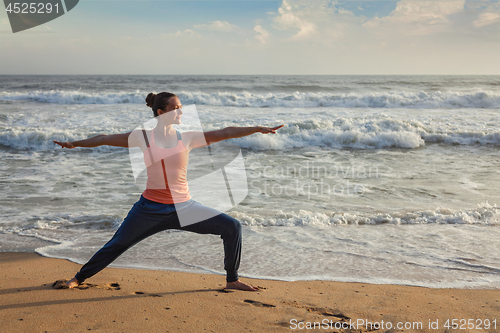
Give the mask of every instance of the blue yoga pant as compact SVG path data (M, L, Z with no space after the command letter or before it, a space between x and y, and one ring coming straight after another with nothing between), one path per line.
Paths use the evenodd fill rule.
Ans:
M226 278L227 282L238 281L238 269L240 264L242 239L240 222L226 214L218 212L211 208L204 206L192 199L180 204L165 204L152 201L141 196L140 200L136 202L113 237L87 262L75 276L80 283L104 269L129 248L146 238L162 231L172 229L191 231L200 234L211 234L218 235L223 239L224 253L224 268L227 273ZM179 210L191 212L198 216L205 214L211 218L182 227L177 216L176 205Z

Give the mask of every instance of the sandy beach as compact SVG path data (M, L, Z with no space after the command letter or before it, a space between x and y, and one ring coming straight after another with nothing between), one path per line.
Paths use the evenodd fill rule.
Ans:
M72 277L81 265L60 259L46 258L33 253L0 253L0 326L2 332L77 332L90 331L113 332L271 332L314 331L333 332L499 332L500 290L434 289L394 285L378 285L324 281L306 281L290 282L265 280L241 279L261 288L258 292L224 291L224 276L163 271L108 268L85 282L79 289L54 289L53 284L56 280ZM460 329L446 329L446 320L451 326L453 318Z

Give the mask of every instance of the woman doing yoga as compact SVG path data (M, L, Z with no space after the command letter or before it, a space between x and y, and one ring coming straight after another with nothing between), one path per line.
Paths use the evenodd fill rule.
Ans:
M73 288L103 269L129 248L144 239L161 231L172 229L184 230L202 234L211 234L218 235L223 239L224 253L224 268L226 272L226 288L254 291L258 288L242 282L238 278L238 270L240 262L242 236L240 222L228 215L202 205L190 197L186 176L189 153L192 149L206 146L224 140L247 136L259 132L264 134L273 133L284 125L271 128L258 126L254 127L232 127L206 132L195 131L180 133L172 127L181 123L182 105L178 97L171 93L163 92L158 94L150 93L146 99L147 106L151 107L158 121L156 127L150 131L134 131L122 134L100 135L83 140L71 142L54 142L64 148L93 147L104 145L133 148L138 146L143 152L148 178L146 189L132 208L115 234L81 269L73 278L65 283L69 288ZM179 221L180 211L187 216L191 213L197 217L196 221L187 225ZM156 186L161 182L164 186Z

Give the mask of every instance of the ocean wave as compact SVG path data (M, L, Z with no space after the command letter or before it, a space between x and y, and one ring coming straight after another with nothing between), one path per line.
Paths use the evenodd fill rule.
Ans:
M472 209L455 210L443 207L430 210L407 212L396 212L384 214L373 214L338 212L329 212L325 213L303 210L296 212L286 212L279 210L262 214L241 212L236 209L227 213L237 219L245 226L256 227L266 227L273 226L284 227L313 225L320 226L351 225L380 225L384 224L399 225L432 224L460 224L494 226L500 225L500 207L483 203ZM79 232L85 230L94 230L113 231L117 229L123 220L123 216L101 214L97 215L55 214L48 216L34 216L28 219L27 224L0 228L1 233L33 236L42 231L70 231Z
M16 100L31 101L43 103L60 104L134 104L145 103L145 94L138 92L110 92L94 93L78 91L66 91L60 90L42 91L36 90L38 91L24 92L0 92L0 100L9 101Z
M332 213L323 213L301 210L295 213L279 211L274 214L261 215L257 214L251 214L235 211L230 212L229 214L241 221L242 225L263 227L270 226L288 226L321 225L327 226L338 225L374 225L389 224L398 225L421 224L464 224L487 225L500 225L500 207L490 205L485 202L474 209L462 210L454 210L446 208L439 208L431 210L408 212L397 212L389 214L375 214L371 215L365 214L330 212Z
M321 119L303 120L286 124L276 135L255 135L230 140L244 149L257 150L288 150L307 147L316 147L340 149L382 149L395 148L412 149L423 147L427 144L460 145L500 146L500 132L466 131L460 128L450 127L446 129L433 129L415 120L400 120L391 118L379 119L367 119L339 118L335 120ZM84 139L99 134L94 131L81 132L77 130L49 128L39 129L15 127L0 131L0 145L11 148L22 150L38 150L45 151L60 148L52 141L72 141ZM109 152L120 148L104 146L89 149L100 152Z
M57 149L61 149L61 147L53 142L54 140L64 142L81 140L97 134L93 133L76 133L70 130L55 129L47 128L42 129L22 128L10 128L0 132L0 145L6 147L21 150L28 150L45 151ZM104 146L99 146L101 147L87 148L93 150L107 152L117 149L116 147Z
M427 134L423 135L424 141L431 143L439 143L453 145L493 145L495 146L500 145L500 133L468 132L460 132L462 133L436 134Z
M104 214L92 215L64 214L54 214L46 216L34 216L28 219L24 225L1 227L0 228L1 233L35 236L37 231L71 230L113 230L117 229L123 220L123 217L115 215L108 215ZM56 241L52 239L47 239L51 241Z
M307 120L288 124L275 135L271 136L250 136L232 140L242 148L257 150L287 150L312 146L343 149L349 148L360 149L379 149L396 148L413 149L422 147L429 143L435 143L449 145L489 145L496 146L500 145L500 133L494 132L467 131L451 128L446 131L432 129L417 121L406 121L388 118L379 120L347 119L340 118L336 120Z
M237 93L229 92L206 93L202 92L190 92L182 91L176 94L184 104L192 104L216 106L249 107L280 107L297 108L320 107L362 108L482 108L491 109L500 108L500 96L499 92L483 91L465 93L461 92L393 92L361 94L349 93L304 92L284 93L267 93L263 94L248 92ZM29 92L0 92L0 101L6 101L19 100L58 104L145 104L145 97L147 93L138 90L134 92L97 92L69 91L58 90L44 91L37 90Z

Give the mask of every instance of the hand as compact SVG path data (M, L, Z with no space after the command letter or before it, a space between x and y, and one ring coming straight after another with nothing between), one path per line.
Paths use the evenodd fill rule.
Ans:
M66 148L71 149L77 147L71 142L61 142L54 140L54 143L59 144L62 148Z
M285 125L280 125L272 128L266 127L258 127L258 132L260 132L264 134L273 133L271 134L276 134L276 130L284 126Z

